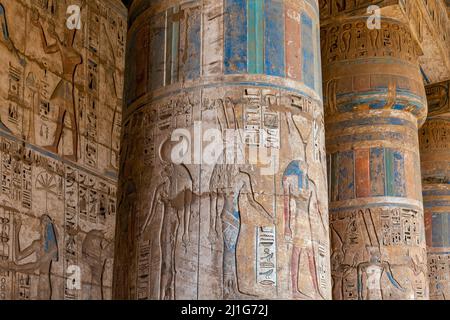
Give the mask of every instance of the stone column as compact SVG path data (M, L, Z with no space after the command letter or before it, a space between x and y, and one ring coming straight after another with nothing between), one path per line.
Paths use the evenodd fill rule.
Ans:
M354 299L367 300L390 299L428 299L425 237L418 136L418 129L423 123L427 114L427 105L423 83L418 61L420 50L407 25L390 15L390 7L383 9L379 28L368 28L368 18L365 14L368 4L359 11L354 8L346 8L349 15L338 13L339 6L326 7L324 2L321 34L324 77L326 139L329 175L330 214L332 251L331 261L334 299ZM330 1L334 5L339 1Z
M427 92L430 116L420 132L420 139L425 215L425 219L430 287L430 299L450 299L450 199L450 96L449 92L450 81L427 86Z
M318 1L265 0L141 1L135 0L130 8L125 111L120 182L115 274L115 298L128 299L331 299L331 286L329 259L329 237L323 109L321 87Z

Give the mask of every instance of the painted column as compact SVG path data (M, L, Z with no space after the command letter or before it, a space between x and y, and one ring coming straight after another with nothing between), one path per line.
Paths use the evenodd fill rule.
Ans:
M325 144L321 81L318 1L260 0L144 1L135 0L130 7L125 110L120 182L115 274L115 298L128 299L331 299L331 289Z
M427 105L422 77L417 60L420 52L407 26L395 19L386 18L388 11L382 13L379 28L367 26L368 16L364 16L367 6L361 11L353 11L353 17L337 14L337 7L329 8L333 15L323 19L321 33L324 78L326 137L329 177L330 216L332 251L331 261L333 286L333 298L339 300L428 299L428 289L423 205L422 201L418 130L423 123L427 114Z
M430 286L430 299L450 299L450 138L450 96L449 92L450 86L450 81L427 86L427 92L430 116L420 132L420 139L423 185L428 262Z

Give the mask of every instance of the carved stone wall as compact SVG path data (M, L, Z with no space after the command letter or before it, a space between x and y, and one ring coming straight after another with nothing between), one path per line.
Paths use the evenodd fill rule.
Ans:
M427 95L431 115L420 132L420 139L424 200L427 243L428 265L430 284L430 299L450 299L450 224L450 130L450 81L427 86Z
M94 299L111 298L113 249L116 208L116 189L121 121L122 87L124 68L124 50L126 31L126 9L120 1L112 0L105 1L23 0L0 0L0 7L0 142L0 299ZM70 4L80 7L81 24L79 29L73 27L77 11L67 11Z
M265 298L306 299L331 299L329 255L329 237L323 111L322 107L318 1L267 0L263 1L242 0L164 1L146 1L134 0L130 8L124 121L119 186L114 297L129 299L247 299ZM205 162L199 151L210 152L208 129L219 133L219 142L232 147L215 150L216 162ZM261 152L253 163L248 156L250 149ZM172 156L181 153L186 161L174 162ZM232 161L242 153L246 155L243 161ZM171 142L176 129L185 129Z
M333 298L337 300L428 299L428 283L424 220L422 197L418 134L418 128L424 123L427 113L427 104L418 58L421 51L407 24L382 16L380 28L370 29L367 24L367 4L376 1L364 1L365 10L361 12L343 11L332 17L323 17L321 30L322 58L324 73L325 118L327 133L326 139L328 159L332 260Z

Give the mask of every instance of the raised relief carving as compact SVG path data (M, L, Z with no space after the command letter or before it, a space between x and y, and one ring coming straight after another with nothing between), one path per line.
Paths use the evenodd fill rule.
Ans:
M75 92L75 74L77 67L83 63L81 54L73 47L77 30L65 29L64 40L60 40L54 29L54 25L50 24L49 35L53 41L49 42L39 17L39 13L35 11L32 18L33 25L40 29L40 35L43 48L46 54L50 54L59 53L63 68L61 81L57 85L50 97L50 102L58 107L57 126L54 135L54 140L52 145L45 147L50 151L54 153L58 153L58 148L65 125L65 118L67 114L70 118L72 129L72 149L73 151L71 156L74 161L78 161L78 135L79 135L77 118Z
M40 235L38 239L33 241L30 246L23 249L20 248L20 233L22 225L20 218L15 217L13 223L14 228L13 235L14 242L12 254L13 258L5 263L5 261L0 262L0 268L4 271L12 272L23 275L35 275L36 271L39 279L38 290L38 299L47 300L52 298L52 294L51 271L53 262L57 262L59 258L58 249L58 235L56 229L52 220L49 216L44 214L40 219ZM21 262L32 255L35 255L35 261L26 263Z
M290 163L283 176L284 204L284 211L285 239L292 252L290 271L292 283L292 289L294 293L294 297L301 299L323 298L319 285L316 258L317 256L315 252L311 216L313 210L311 210L313 191L309 191L311 182L308 176L307 167L299 161L295 161ZM309 296L303 292L299 285L299 278L303 273L299 271L302 257L306 258L310 277L317 296ZM298 230L302 230L301 234Z
M429 109L429 116L431 117L435 116L444 115L450 113L450 82L444 82L427 86L426 85L426 90L427 98Z
M402 208L378 208L374 210L369 209L347 212L337 212L332 215L331 223L333 247L331 260L333 281L333 295L336 299L349 300L388 300L403 296L414 299L425 299L427 295L425 288L427 281L425 276L424 261L420 260L424 251L424 240L421 231L423 215L415 211ZM391 255L390 251L397 247L397 255Z
M190 296L188 279L196 279L196 268L208 266L198 277L199 283L216 284L219 288L212 289L218 297L228 299L254 299L275 294L275 290L287 289L281 296L298 299L329 298L330 280L328 253L326 200L318 185L325 180L323 133L323 115L317 102L307 97L287 91L249 87L232 87L223 94L204 91L202 103L196 98L199 94L194 90L177 94L157 101L130 115L124 124L124 140L143 143L124 143L122 171L139 183L132 198L137 198L143 191L146 195L139 211L138 231L135 235L137 242L136 268L129 279L137 277L136 298L141 299L179 299ZM177 143L170 141L170 135L176 127L191 131L200 109L203 115L204 125L221 133L221 141L225 147L218 152L217 164L171 164L171 154ZM309 189L299 188L299 178L294 182L295 173L289 173L290 187L283 184L283 169L275 172L276 184L287 192L281 196L271 194L269 184L266 193L260 189L265 180L259 173L259 164L250 164L245 156L251 147L265 148L269 158L278 150L283 150L289 141L302 146L292 151L299 160L291 163L308 163L302 183L307 184ZM280 232L285 224L285 214L274 215L274 211L283 212L285 199L290 197L288 211L292 238L289 242L281 236ZM195 142L186 153L193 157ZM188 142L183 135L182 144ZM198 240L202 244L198 253ZM198 258L205 263L198 265ZM146 173L137 168L146 168ZM199 219L204 223L198 227Z
M75 1L81 8L82 29L71 30L66 26L67 6L56 1L18 1L4 0L0 5L0 53L4 58L1 62L2 77L7 82L0 98L3 106L0 113L0 200L1 234L0 299L107 299L112 297L112 243L114 239L117 167L109 164L118 161L113 152L119 149L118 135L120 130L122 77L124 69L125 11L116 5L102 11L98 1L92 1L81 6L81 2ZM106 64L114 77L116 95L108 103L91 91L105 87L108 79L101 76ZM91 50L85 37L88 33L96 35L99 41L109 42L109 47L97 46L95 53ZM109 113L110 109L115 110L110 119L99 118L98 114ZM107 50L114 52L115 59L104 60ZM88 74L88 62L94 62L92 71L97 74ZM93 20L85 20L89 12L95 12ZM105 26L102 33L96 24L97 20Z
M82 244L82 252L83 258L89 267L90 271L90 293L87 297L92 300L105 300L104 285L104 280L108 260L113 258L113 245L105 236L104 231L98 230L91 230L86 236Z
M349 21L342 25L333 25L321 29L322 45L322 59L326 64L345 60L369 57L393 57L402 59L411 62L416 62L420 52L409 30L406 26L393 22L381 22L381 29L375 29L371 30L367 28L365 20L354 22Z

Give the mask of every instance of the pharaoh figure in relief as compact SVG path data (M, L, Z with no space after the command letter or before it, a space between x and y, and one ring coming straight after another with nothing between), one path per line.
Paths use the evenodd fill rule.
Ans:
M39 11L32 12L32 24L40 29L40 36L45 54L52 54L59 53L61 60L63 69L62 78L50 96L50 103L58 108L58 114L56 122L57 126L54 135L54 140L52 144L45 147L53 153L58 153L58 149L65 126L65 119L67 114L69 116L72 129L72 152L71 157L73 161L77 161L78 157L78 129L75 96L74 90L75 86L75 76L77 67L83 62L81 54L73 47L76 35L77 28L70 29L66 28L64 34L64 39L61 41L56 33L54 24L50 24L48 32L53 41L48 41L46 35L39 17ZM53 42L53 45L48 44Z
M321 83L319 28L319 9L317 1L268 0L264 1L231 0L177 1L151 1L135 0L130 4L125 106L124 110L114 277L114 298L126 299L331 299L331 288L325 146Z
M5 84L0 89L0 218L0 299L111 299L113 252L115 225L119 140L126 26L126 9L120 1L57 1L1 0L0 5L0 81Z

